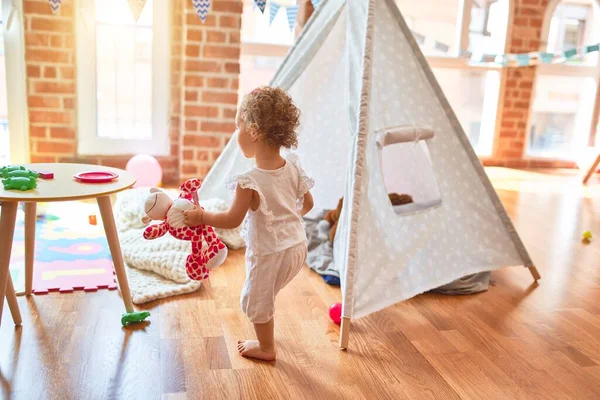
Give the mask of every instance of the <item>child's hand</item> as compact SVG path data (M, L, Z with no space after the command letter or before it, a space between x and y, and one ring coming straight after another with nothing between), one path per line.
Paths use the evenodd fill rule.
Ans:
M202 222L204 211L204 210L195 205L193 210L188 210L183 212L184 218L184 224L189 227L200 225Z

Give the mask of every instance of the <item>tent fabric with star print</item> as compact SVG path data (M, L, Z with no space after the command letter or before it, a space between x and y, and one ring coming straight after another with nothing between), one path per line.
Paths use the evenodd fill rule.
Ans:
M334 261L341 269L343 318L359 318L470 274L511 266L527 266L536 280L539 275L432 72L393 0L325 0L313 15L271 83L288 91L302 112L297 153L306 171L317 182L313 192L316 208L334 209L340 197L345 198L334 245ZM201 198L230 198L224 184L229 177L239 174L252 167L252 162L242 155L234 135L207 177L200 192ZM389 192L410 193L415 201L413 205L393 207L388 198ZM405 132L404 139L388 145L384 135L395 130ZM433 134L421 136L420 131Z

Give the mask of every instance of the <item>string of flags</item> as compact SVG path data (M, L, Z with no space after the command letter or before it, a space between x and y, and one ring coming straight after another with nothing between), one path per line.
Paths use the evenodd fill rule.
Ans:
M467 52L462 53L470 60L475 63L491 63L511 68L532 66L542 64L559 64L581 58L588 54L600 51L600 43L596 43L555 53L538 51L526 53L514 54L513 53L496 55L492 54L478 54Z
M518 54L490 54L474 53L467 51L462 51L460 56L469 60L473 63L492 64L510 68L519 67L524 67L542 64L557 64L583 57L588 54L600 51L600 42L556 53L538 51ZM299 4L283 4L273 0L269 0L269 24L272 24L279 11L284 8L287 15L288 24L291 30L295 28L295 23L299 10ZM210 9L212 0L190 0L199 18L204 23ZM129 7L136 22L139 18L148 0L127 0ZM254 0L253 9L258 8L264 15L268 0ZM47 0L53 13L58 13L63 0ZM445 52L449 51L450 47L440 42L434 41L436 49ZM425 41L425 36L413 31L414 37L421 46ZM321 5L322 0L305 0L311 2L315 10Z
M296 4L292 5L285 5L278 3L274 1L270 1L269 6L269 24L271 25L273 21L277 15L281 7L284 7L286 10L287 17L290 30L294 30L295 23L299 9L299 5ZM257 8L264 14L266 7L266 0L254 0L253 9ZM319 6L322 0L310 0L310 1L315 9Z

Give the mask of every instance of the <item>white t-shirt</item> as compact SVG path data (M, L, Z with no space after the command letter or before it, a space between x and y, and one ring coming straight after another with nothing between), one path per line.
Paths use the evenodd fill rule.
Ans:
M246 217L240 234L244 239L249 253L255 256L263 256L276 253L290 248L302 242L307 240L303 219L300 213L303 204L304 196L314 185L314 181L308 177L300 165L298 158L295 154L291 154L286 157L286 165L276 170L264 170L256 167L249 171L236 177L227 184L232 191L238 186L247 189L252 189L258 193L260 201L259 208L255 211L250 209Z

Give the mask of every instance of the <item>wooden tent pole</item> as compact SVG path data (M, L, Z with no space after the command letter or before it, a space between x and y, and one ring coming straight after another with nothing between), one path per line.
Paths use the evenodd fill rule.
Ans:
M349 317L342 317L341 321L340 336L339 345L340 349L345 350L348 348L349 335L351 326L351 322Z
M583 184L586 184L591 177L593 175L600 164L600 154L599 154L595 161L587 172L583 180Z
M528 268L531 274L535 281L537 281L541 279L541 274L540 276L539 272L536 267L532 265L533 266L529 266Z

